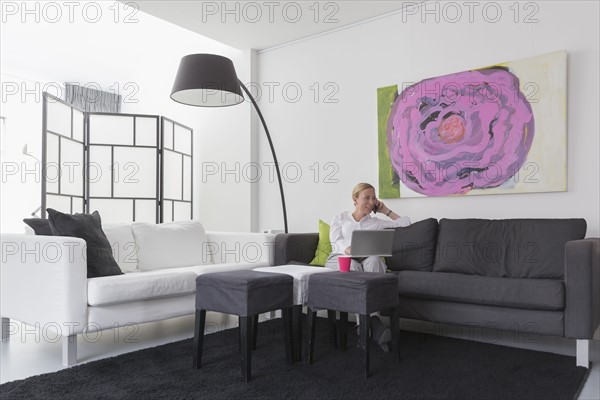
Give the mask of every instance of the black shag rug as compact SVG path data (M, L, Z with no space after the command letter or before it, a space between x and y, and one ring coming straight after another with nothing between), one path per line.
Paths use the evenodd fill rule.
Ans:
M310 366L301 361L287 366L280 331L281 319L260 323L257 349L252 356L252 379L248 384L242 381L236 328L205 336L202 369L192 369L192 338L181 341L84 364L67 369L0 385L0 399L286 399L534 399L572 399L576 397L588 374L588 369L575 366L575 358L548 353L402 331L402 361L396 363L391 354L382 352L375 344L371 348L371 377L365 380L362 351L354 346L358 340L353 328L348 333L349 347L346 351L335 350L328 339L325 319L319 319L314 361Z

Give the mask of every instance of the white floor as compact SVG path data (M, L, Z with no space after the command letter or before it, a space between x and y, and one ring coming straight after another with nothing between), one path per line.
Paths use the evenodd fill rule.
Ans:
M193 337L194 316L187 316L155 323L144 324L135 328L111 330L104 331L98 334L90 334L86 337L78 336L78 362L83 363L184 339ZM3 342L0 346L0 379L1 383L59 370L64 368L61 363L61 341L49 334L18 324L9 342ZM526 348L568 355L575 355L575 341L558 338L524 335L517 337L513 334L489 329L485 330L445 326L414 321L402 321L402 329L462 338L509 346ZM600 400L600 340L593 340L590 347L591 370L585 385L578 398L588 400ZM207 313L207 332L230 328L237 325L237 319L214 313Z

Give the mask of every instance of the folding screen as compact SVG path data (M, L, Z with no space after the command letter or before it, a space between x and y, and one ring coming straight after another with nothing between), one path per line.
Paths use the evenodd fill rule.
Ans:
M192 129L167 118L163 117L161 120L162 130L163 156L161 180L162 183L161 188L163 203L161 219L164 222L191 218L192 212L192 178L193 142Z
M43 113L43 145L42 218L46 217L45 208L49 207L68 213L100 211L103 222L157 222L192 219L192 202L193 130L175 121L155 115L148 115L83 112L48 94L44 94Z
M159 175L159 116L122 114L88 113L89 161L88 191L87 196L89 200L87 211L99 210L104 222L130 221L160 222L158 189Z
M41 174L42 178L42 217L46 218L46 208L53 208L66 213L85 212L85 185L84 178L85 152L84 113L72 107L63 101L53 96L44 93L43 102L43 145Z

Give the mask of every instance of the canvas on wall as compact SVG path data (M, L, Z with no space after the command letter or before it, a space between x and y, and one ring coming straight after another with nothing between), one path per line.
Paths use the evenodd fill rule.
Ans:
M566 191L566 121L567 55L565 50L553 53L423 80L413 83L379 88L377 92L378 112L379 192L380 198L393 198L521 193Z

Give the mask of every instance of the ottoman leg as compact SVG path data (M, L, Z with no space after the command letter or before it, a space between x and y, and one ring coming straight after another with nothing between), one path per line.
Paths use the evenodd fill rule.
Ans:
M397 307L391 310L390 323L390 327L392 335L392 352L396 356L398 361L402 360L401 359L400 354L400 342L399 319L399 308Z
M294 348L294 344L292 328L292 308L285 308L281 310L282 314L285 348L286 361L288 365L294 364L294 356L293 352Z
M339 335L338 346L340 349L345 351L347 348L347 342L348 320L348 313L346 312L340 312L339 329L338 328Z
M293 317L293 324L292 322L293 330L294 352L294 357L295 361L302 361L302 315L303 317L302 309L302 305L294 305L292 311Z
M337 323L336 318L336 311L334 310L327 310L328 319L329 325L329 330L330 340L333 344L334 348L338 348L338 341L336 327Z
M200 310L196 309L195 326L194 334L193 355L193 367L197 369L201 367L202 352L203 346L203 340L205 325L206 314L206 310Z
M316 312L309 308L307 310L308 319L309 339L307 349L307 364L311 364L313 360L314 345L315 337L316 313Z
M252 327L252 350L256 350L257 344L258 327L258 323L259 315L255 315L252 319L253 326Z
M242 371L242 376L245 382L249 381L251 377L251 354L252 344L251 337L253 316L240 316L240 332L241 354L242 363L241 367Z
M369 315L361 314L359 317L360 335L360 339L361 346L364 346L365 368L365 377L368 378L370 374L370 365L369 338L368 336L370 328L370 320Z

